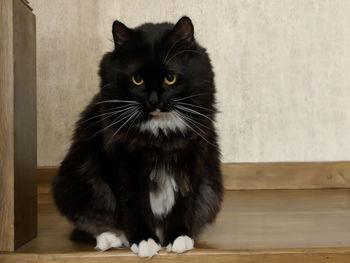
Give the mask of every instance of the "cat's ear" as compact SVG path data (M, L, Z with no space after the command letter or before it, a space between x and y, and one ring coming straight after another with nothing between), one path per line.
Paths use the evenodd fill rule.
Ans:
M112 32L114 40L115 46L117 48L123 47L127 42L131 40L133 35L133 31L126 26L122 23L118 21L114 21L112 28Z
M183 16L176 24L173 29L170 35L170 37L171 41L175 42L182 41L187 44L192 45L194 41L194 28L192 22L190 18L186 16Z

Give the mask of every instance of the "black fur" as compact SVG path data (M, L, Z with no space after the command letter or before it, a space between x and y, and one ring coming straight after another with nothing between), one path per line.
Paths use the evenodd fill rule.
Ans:
M157 24L145 24L132 30L116 20L113 25L115 49L104 55L100 67L101 87L99 92L83 112L77 124L69 152L61 164L59 171L52 184L54 198L58 208L77 228L72 234L74 240L88 240L105 231L123 231L131 244L150 238L159 241L154 229L160 225L164 230L164 246L170 243L181 234L196 237L206 225L213 222L219 210L223 191L216 131L213 122L216 114L214 76L209 58L205 50L193 39L193 27L189 18L183 17L175 26L169 23ZM155 217L150 209L149 193L157 188L158 178L150 179L151 170L163 167L174 176L178 189L175 203L170 213L163 218ZM149 113L158 108L164 112L171 111L176 104L174 100L183 98L182 105L197 112L187 112L177 109L185 116L192 118L193 122L188 121L189 126L183 131L178 130L165 133L160 129L158 136L149 131L141 131L139 126L153 118ZM111 116L107 115L97 116L111 111L115 108L126 104L106 101L117 100L138 101L140 115L122 127L126 120L111 125L123 112ZM164 84L164 76L171 73L177 76L177 82L171 87ZM133 74L139 74L144 80L144 84L136 86L130 79ZM151 95L157 105L150 103Z

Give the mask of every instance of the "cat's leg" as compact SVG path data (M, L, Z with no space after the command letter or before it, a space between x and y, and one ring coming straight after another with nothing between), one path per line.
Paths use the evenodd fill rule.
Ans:
M129 222L129 226L134 226L133 229L129 228L126 233L130 244L130 249L136 254L140 257L147 257L151 258L153 256L158 254L158 252L161 248L158 238L151 232L149 230L148 226L142 222L142 216L138 218L139 223L131 223L132 221Z
M52 189L57 206L61 213L67 217L77 228L71 233L71 239L77 241L96 241L96 249L103 251L113 248L117 248L123 245L128 245L127 241L120 231L117 230L117 226L115 218L116 200L108 185L100 177L92 177L88 180L81 175L73 174L61 170L54 180L52 185Z
M203 180L203 181L190 196L190 197L178 199L172 212L169 216L166 222L165 235L165 244L168 252L182 253L194 248L194 238L197 237L206 226L214 221L220 208L222 197L222 188L221 184L216 184L215 182L211 182L207 180Z
M194 237L198 237L206 227L214 222L219 211L221 206L223 194L223 188L220 182L206 180L198 186L198 190L196 196L193 200L193 208L191 211L191 219L190 223L191 227L191 232Z
M194 248L194 241L191 235L191 231L189 221L191 216L189 212L192 209L188 208L191 207L191 202L190 198L179 198L171 213L165 221L164 232L165 239L164 240L165 245L168 252L181 253L190 250Z
M144 212L148 208L137 195L133 195L128 197L123 203L124 229L126 236L129 241L131 250L140 257L151 257L157 254L161 248L158 237L153 232L150 226L150 220ZM146 199L140 198L144 200Z
M94 217L87 218L81 215L79 219L76 221L74 223L79 230L89 234L93 237L96 244L95 249L102 251L105 251L113 248L128 247L129 245L128 241L125 236L123 232L115 228L112 215L109 216L104 214L104 218ZM98 211L95 212L98 213Z

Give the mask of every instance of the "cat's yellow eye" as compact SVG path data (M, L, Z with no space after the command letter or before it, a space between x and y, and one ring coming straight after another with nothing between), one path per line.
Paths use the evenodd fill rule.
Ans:
M134 84L138 86L143 84L144 82L143 78L139 75L133 75L131 79Z
M173 85L176 81L177 80L176 76L172 74L169 74L165 76L164 79L165 84L169 85Z

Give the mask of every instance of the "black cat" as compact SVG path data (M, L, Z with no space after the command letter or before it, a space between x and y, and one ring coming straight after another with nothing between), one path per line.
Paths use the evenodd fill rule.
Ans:
M216 130L213 123L216 111L215 98L214 76L209 58L205 50L195 41L192 21L187 17L182 17L175 26L169 23L155 24L148 23L134 29L130 29L116 20L112 28L115 46L114 51L105 54L100 65L101 89L83 112L77 124L70 149L61 165L52 185L52 189L57 207L76 227L71 236L73 240L96 239L98 249L105 250L115 247L126 246L141 257L150 257L156 254L162 246L173 252L180 253L193 248L193 240L206 225L213 222L220 208L223 190Z

